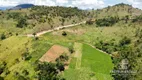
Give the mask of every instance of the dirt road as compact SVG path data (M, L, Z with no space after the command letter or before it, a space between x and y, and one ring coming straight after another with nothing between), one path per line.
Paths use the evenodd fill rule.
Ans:
M53 29L40 32L36 33L35 37L36 36L38 37L46 33L59 30L65 28L76 26L82 24L86 23L86 21L85 21L75 24L68 25L64 26L60 26ZM35 36L32 34L28 34L25 36L29 37L33 37Z

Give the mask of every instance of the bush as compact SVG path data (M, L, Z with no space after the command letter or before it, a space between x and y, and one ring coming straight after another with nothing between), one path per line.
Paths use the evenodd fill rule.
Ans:
M31 54L30 56L28 52L26 52L22 54L22 59L25 60L30 60L31 58Z
M133 23L137 22L141 22L142 20L142 15L135 17L132 21Z
M0 62L0 74L2 74L6 67L7 63L5 62Z
M69 47L69 50L71 54L75 52L72 46L70 49Z
M111 26L118 22L119 20L119 18L117 17L107 17L109 18L97 19L96 21L96 25L99 26Z
M39 40L39 37L35 37L35 40Z
M59 56L60 57L56 59L57 63L59 61L64 61L62 62L67 61L69 60L69 56L65 53L63 55Z
M123 39L119 41L119 45L122 46L126 45L131 43L131 39L130 39L126 37L123 38Z
M64 36L67 36L67 33L65 31L61 34Z
M91 19L87 21L86 20L86 24L91 25L95 22L91 20Z
M18 33L16 33L16 36L18 36Z
M29 72L27 70L23 70L22 72L25 76L29 75Z
M64 65L62 62L58 61L56 65L58 70L60 71L64 71L65 70Z
M6 37L4 33L2 34L1 35L1 40L7 39L6 38Z

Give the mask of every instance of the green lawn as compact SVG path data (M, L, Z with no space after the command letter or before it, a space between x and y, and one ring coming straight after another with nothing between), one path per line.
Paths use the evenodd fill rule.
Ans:
M99 51L95 49L88 45L84 44L83 43L82 51L81 66L79 69L75 67L76 65L77 59L76 57L72 57L74 58L72 59L68 70L67 70L63 73L63 77L64 77L68 80L112 80L112 78L110 74L110 72L113 68L113 66L110 56Z

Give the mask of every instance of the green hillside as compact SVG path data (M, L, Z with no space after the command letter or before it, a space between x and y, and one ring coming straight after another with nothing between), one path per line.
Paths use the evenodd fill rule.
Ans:
M141 51L142 45L142 10L138 9L126 4L120 4L115 5L107 7L102 9L94 10L82 10L75 7L65 7L57 6L53 7L41 6L35 6L31 8L26 9L12 10L0 11L0 80L141 80L142 71L141 66L142 68L142 49ZM60 45L68 49L69 53L68 56L65 52L57 58L56 58L55 62L42 62L38 60L54 45ZM59 30L55 30L51 32L46 33L40 36L36 36L38 31L39 32L46 30L52 30L58 27L82 22L83 21L87 21L85 23L67 28L62 28ZM49 51L51 57L57 57L53 53ZM54 52L61 52L56 46ZM30 33L35 35L31 37L26 35Z
M98 9L94 11L93 11L95 19L96 18L101 18L111 16L119 16L121 18L127 15L131 16L132 17L137 16L142 14L142 10L137 8L133 8L131 5L120 3L121 4L117 4L113 6L109 6L103 9Z
M81 10L75 7L74 8L70 7L62 7L58 6L54 7L38 6L34 6L34 7L26 9L12 10L0 11L0 32L1 30L0 34L4 34L8 37L9 37L9 33L14 35L16 34L20 34L24 35L28 33L32 33L31 34L45 30L53 29L53 28L65 25L73 24L84 21L87 17L87 11Z

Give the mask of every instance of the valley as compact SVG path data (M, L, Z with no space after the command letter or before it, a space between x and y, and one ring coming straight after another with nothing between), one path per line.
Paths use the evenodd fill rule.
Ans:
M34 6L30 8L27 8L15 10L10 10L0 11L0 80L141 80L142 54L142 23L142 10L138 9L126 4L118 4L113 6L95 10L82 10L75 7L64 7L58 6L54 7L42 6ZM129 61L125 68L120 64L125 60ZM135 73L127 73L126 71L137 72ZM120 72L114 72L116 71L121 71Z

